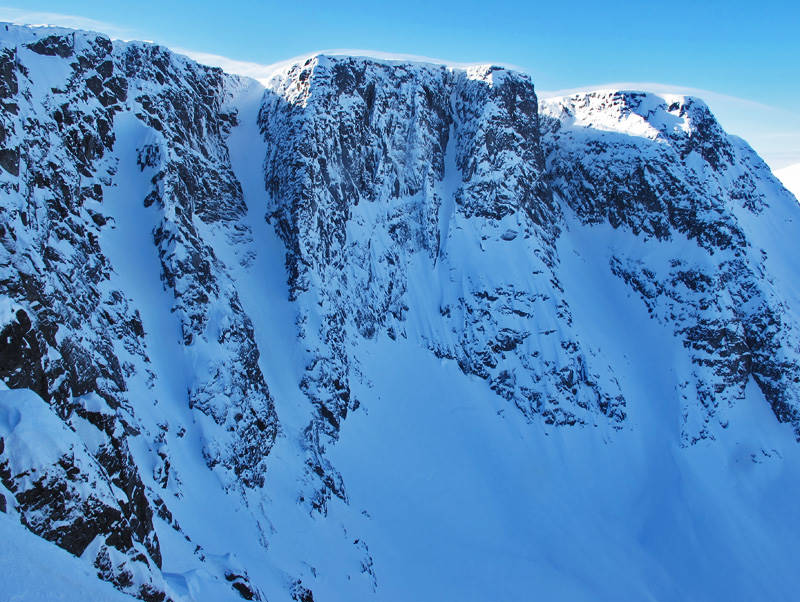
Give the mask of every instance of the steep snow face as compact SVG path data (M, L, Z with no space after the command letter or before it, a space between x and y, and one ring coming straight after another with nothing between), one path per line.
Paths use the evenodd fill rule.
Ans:
M9 600L24 600L28 602L84 602L88 600L101 600L109 602L132 602L133 598L114 589L112 585L98 580L92 568L86 563L31 533L18 524L15 517L0 513L0 574L4 597Z
M90 33L0 26L0 243L0 529L30 555L45 544L9 522L52 542L53 586L78 565L130 595L147 600L505 599L790 598L799 586L793 561L798 536L799 422L797 204L744 142L726 134L699 99L610 91L548 100L540 107L529 77L502 68L451 66L344 56L315 56L286 67L264 87L144 43L115 43ZM0 589L36 599L42 583L5 583L17 573L35 578L36 564L22 559L21 572L2 548ZM78 579L87 597L103 597L102 583Z

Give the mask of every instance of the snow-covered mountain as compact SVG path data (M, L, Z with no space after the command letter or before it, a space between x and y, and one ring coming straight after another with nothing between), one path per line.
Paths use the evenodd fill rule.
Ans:
M140 600L288 600L791 599L797 589L798 487L800 472L800 278L796 238L800 207L745 142L725 133L700 99L623 91L588 93L538 102L530 77L508 70L320 54L280 69L267 86L202 65L157 46L68 30L1 25L0 30L0 378L0 528L24 553L0 546L1 584L17 596L112 597L106 583Z

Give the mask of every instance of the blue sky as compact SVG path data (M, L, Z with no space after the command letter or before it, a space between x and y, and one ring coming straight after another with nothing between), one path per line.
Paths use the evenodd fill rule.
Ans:
M615 1L527 2L406 0L400 3L354 0L258 2L245 0L104 2L92 0L52 1L26 0L25 4L0 6L0 20L92 27L125 39L148 39L194 53L210 53L238 61L269 64L318 50L345 48L366 49L434 57L460 62L493 62L518 66L533 75L537 89L542 91L593 87L622 83L694 93L706 99L728 130L746 138L775 168L800 161L800 3L782 0L683 3L639 2L626 5Z

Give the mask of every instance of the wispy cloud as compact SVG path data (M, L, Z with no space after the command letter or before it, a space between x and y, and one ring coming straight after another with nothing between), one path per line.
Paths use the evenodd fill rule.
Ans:
M220 55L178 47L170 47L174 52L184 55L201 64L220 68L229 73L252 78L264 84L285 64L292 64L292 60L269 65L233 59Z

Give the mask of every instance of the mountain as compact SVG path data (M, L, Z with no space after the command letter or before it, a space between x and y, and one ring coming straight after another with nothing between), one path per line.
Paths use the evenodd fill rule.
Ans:
M789 191L793 193L796 197L800 197L800 164L795 164L776 170L775 175Z
M0 27L0 378L0 525L27 553L2 552L4 590L34 596L85 566L74 591L99 592L107 581L123 594L147 601L493 599L791 599L797 587L800 386L796 228L800 215L796 200L745 142L724 132L703 101L619 90L539 100L528 75L493 66L466 67L350 56L313 56L279 70L266 86L197 63L153 44L114 41L90 32L4 25ZM45 545L54 568L46 575L30 558Z

